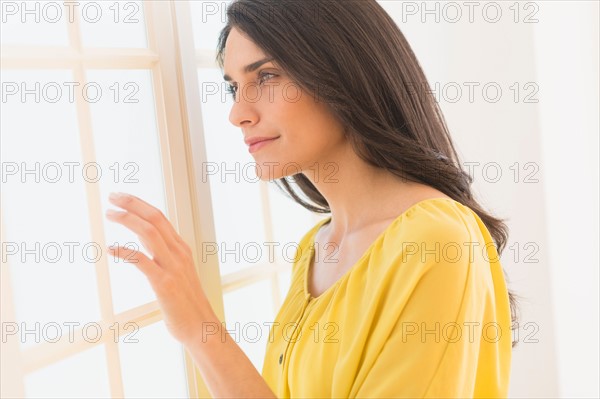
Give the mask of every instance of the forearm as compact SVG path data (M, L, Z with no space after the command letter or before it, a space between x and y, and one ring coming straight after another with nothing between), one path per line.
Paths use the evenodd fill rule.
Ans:
M249 359L231 336L227 332L224 327L213 312L208 312L209 314L203 317L204 321L196 338L185 345L204 378L205 383L213 398L277 398Z

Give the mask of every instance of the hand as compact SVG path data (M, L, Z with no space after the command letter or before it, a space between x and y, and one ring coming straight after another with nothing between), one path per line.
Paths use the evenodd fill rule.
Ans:
M110 202L126 211L108 210L106 214L108 220L122 224L137 234L141 242L151 255L152 259L138 251L120 246L108 248L110 254L135 264L147 277L157 297L159 305L163 312L166 326L171 334L179 341L185 344L194 339L201 329L204 315L211 314L212 310L203 290L195 269L192 253L189 247L178 234L162 212L139 198L131 195L119 193L110 197Z

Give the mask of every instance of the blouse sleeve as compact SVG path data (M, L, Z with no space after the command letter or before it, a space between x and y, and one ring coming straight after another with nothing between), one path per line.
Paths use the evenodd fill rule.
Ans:
M457 260L450 252L442 253L438 260L434 254L419 251L412 260L402 263L402 267L421 268L413 283L408 283L413 291L397 313L398 317L385 342L377 346L379 353L370 364L365 364L356 381L354 398L451 397L506 396L506 387L502 384L506 374L494 372L498 367L503 367L499 360L499 335L506 334L494 320L493 311L487 310L493 290L489 264L464 252ZM459 240L446 239L446 243L450 241L459 242ZM434 243L428 242L429 247L434 247ZM502 337L503 349L506 337Z

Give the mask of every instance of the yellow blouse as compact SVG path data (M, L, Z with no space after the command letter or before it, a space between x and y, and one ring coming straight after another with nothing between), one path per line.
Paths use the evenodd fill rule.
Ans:
M332 218L327 218L317 223L300 241L293 266L290 289L271 327L262 375L278 398L290 398L506 397L508 392L511 357L510 307L506 284L498 255L489 232L477 214L459 202L446 198L434 198L417 202L395 219L371 245L358 261L335 283L315 299L307 291L308 264L314 255L321 256L314 248L314 237L319 228Z

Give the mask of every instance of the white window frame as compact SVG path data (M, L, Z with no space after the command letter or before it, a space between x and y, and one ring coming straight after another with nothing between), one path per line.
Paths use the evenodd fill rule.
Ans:
M190 169L191 145L203 147L201 142L190 143L190 130L202 132L201 116L186 119L185 94L182 89L181 68L173 2L145 1L143 5L148 39L148 49L84 49L81 42L80 25L76 12L74 22L68 24L69 47L39 46L2 46L0 57L0 69L71 69L76 82L85 84L85 69L146 69L151 70L166 195L167 217L192 249L203 287L218 317L224 320L221 284L217 257L208 257L206 262L200 263L201 241L215 241L215 235L209 186L194 180L193 176L201 176ZM2 397L25 397L24 376L28 374L97 345L104 345L111 397L124 397L124 391L117 343L106 334L98 343L90 343L81 338L82 334L75 334L75 340L71 342L65 337L56 343L44 343L21 351L17 342L2 344ZM141 329L162 319L157 302L153 301L118 314L113 313L111 292L107 257L103 257L95 266L98 289L101 314L100 326L106 331L115 323L135 322ZM83 163L96 162L89 103L78 97L76 105ZM92 240L105 243L99 186L86 182L85 186L88 205ZM194 397L207 397L209 393L191 356L185 351L185 366L189 396ZM1 268L2 298L1 304L2 322L15 320L8 264L3 263ZM0 222L1 241L5 236L4 224ZM196 159L194 164L198 165L203 160ZM194 151L196 157L203 152Z

